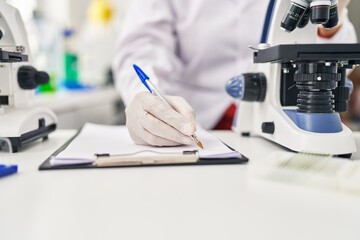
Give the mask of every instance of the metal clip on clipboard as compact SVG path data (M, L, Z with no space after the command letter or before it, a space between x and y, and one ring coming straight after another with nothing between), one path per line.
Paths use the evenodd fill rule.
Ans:
M193 151L173 152L167 153L159 152L151 150L140 151L132 154L121 154L117 155L103 154L96 154L96 165L100 167L111 166L129 166L152 165L159 165L182 164L193 164L199 162L199 156L197 151Z

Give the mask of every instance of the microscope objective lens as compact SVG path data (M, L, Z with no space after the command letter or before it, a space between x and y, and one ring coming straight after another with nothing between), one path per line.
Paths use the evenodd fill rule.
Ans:
M338 0L332 0L329 14L329 21L324 24L323 25L324 28L330 29L334 27L338 24L339 19L338 12Z
M281 28L286 31L288 32L292 32L298 25L309 6L309 2L302 0L292 0L288 9L288 10L283 18L281 22ZM306 25L304 21L301 25Z
M304 14L303 15L303 16L298 24L297 28L298 27L299 28L303 28L309 23L311 11L310 12L310 8L307 8Z
M329 0L326 1L322 0L315 0L317 1L312 1L310 5L311 9L311 22L314 24L324 24L328 22L329 21L330 13L330 9L331 1Z

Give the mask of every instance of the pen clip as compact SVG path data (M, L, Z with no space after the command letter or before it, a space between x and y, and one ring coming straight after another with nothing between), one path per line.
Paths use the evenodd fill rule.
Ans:
M151 93L153 93L152 89L151 89L146 81L150 79L141 69L141 68L134 64L133 63L133 67L141 81L150 92Z

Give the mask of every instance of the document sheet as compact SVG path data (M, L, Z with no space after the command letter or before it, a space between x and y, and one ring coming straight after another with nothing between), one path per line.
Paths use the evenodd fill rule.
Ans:
M168 153L181 153L184 151L192 151L197 150L200 158L236 158L241 157L241 154L228 148L217 138L209 132L199 127L198 127L196 132L198 139L204 144L204 149L199 149L195 143L187 146L167 147L159 147L136 145L132 140L125 126L120 126L102 125L87 123L75 139L67 146L68 147L56 156L53 156L50 162L52 166L92 163L96 161L96 154L107 154L112 155L135 154L141 152L144 154L154 152L163 154Z

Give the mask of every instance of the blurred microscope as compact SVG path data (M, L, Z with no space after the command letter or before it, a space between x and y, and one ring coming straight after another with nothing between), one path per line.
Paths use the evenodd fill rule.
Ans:
M30 52L26 33L22 19L17 9L7 4L5 0L0 0L0 75L1 79L0 84L0 137L5 137L9 139L11 143L13 151L17 152L19 148L33 141L40 139L46 139L49 133L53 132L56 128L57 119L54 113L48 109L42 108L31 108L31 101L35 94L35 90L39 85L47 83L49 79L48 73L38 71L30 65Z
M334 28L338 23L338 17L337 0L277 0L271 0L269 6L266 18L261 42L254 53L254 65L251 73L242 74L231 79L226 86L227 92L235 98L240 100L239 105L233 125L233 130L246 136L251 135L259 135L293 151L320 154L328 154L349 157L356 151L355 141L351 131L341 121L339 113L346 111L351 89L346 83L346 70L360 63L360 44L316 44L317 28L316 24L321 24L326 28ZM308 24L310 20L314 24Z

